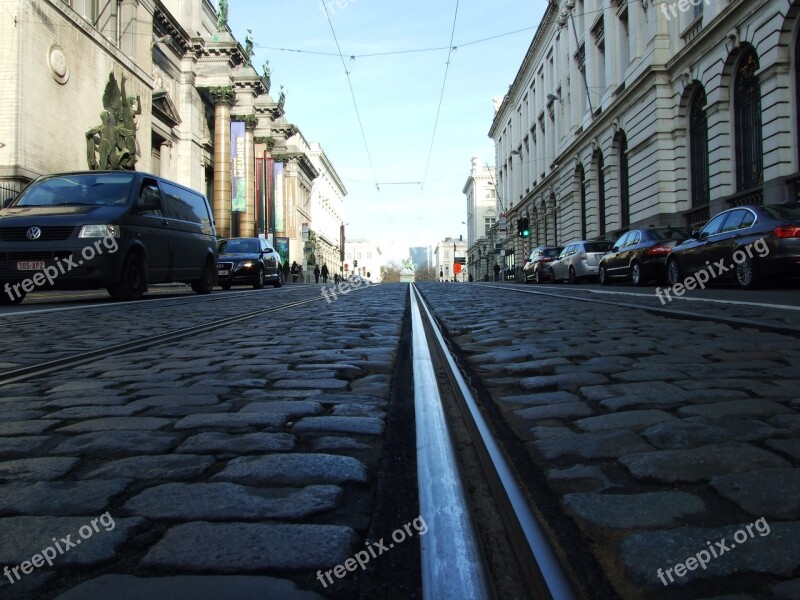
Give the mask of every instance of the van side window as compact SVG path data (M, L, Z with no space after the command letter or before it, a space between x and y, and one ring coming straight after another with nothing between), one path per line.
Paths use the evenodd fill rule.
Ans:
M197 223L206 226L210 226L211 222L205 199L201 195L168 183L162 180L161 185L165 195L167 207L167 214L171 218Z
M145 180L142 184L139 192L137 204L141 206L143 200L149 197L153 197L160 198L160 193L156 183L151 180ZM147 216L163 217L163 213L162 210L139 210L139 214Z

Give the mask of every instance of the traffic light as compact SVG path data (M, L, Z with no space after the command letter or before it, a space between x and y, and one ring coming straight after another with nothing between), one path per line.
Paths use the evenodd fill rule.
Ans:
M354 268L358 266L358 261L356 260L354 260L353 263Z
M529 217L521 217L517 222L518 236L526 238L530 236Z

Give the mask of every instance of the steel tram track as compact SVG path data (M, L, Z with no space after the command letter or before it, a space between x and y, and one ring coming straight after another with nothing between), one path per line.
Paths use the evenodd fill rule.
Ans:
M500 515L505 536L518 563L516 573L526 598L564 600L576 599L576 593L532 508L528 495L516 476L510 460L498 442L462 375L432 314L416 287L410 285L414 347L414 379L417 428L418 468L421 512L431 524L428 534L422 538L422 561L423 595L425 599L509 597L488 576L484 565L485 551L481 552L474 522L469 518L470 510L464 502L464 483L450 484L449 478L460 480L457 461L447 464L446 455L456 455L446 421L452 422L452 414L445 419L438 390L453 397L469 432L469 445L477 452L480 468L494 500L495 512ZM447 389L437 386L434 370L446 374ZM447 521L460 513L468 517L455 524ZM473 569L466 569L464 564L471 562ZM426 377L423 372L427 367L430 371Z
M97 359L146 349L176 340L185 338L233 324L252 319L263 315L326 299L321 295L248 312L166 332L108 346L36 364L7 371L0 374L0 387L17 382L37 378L63 369L81 365Z

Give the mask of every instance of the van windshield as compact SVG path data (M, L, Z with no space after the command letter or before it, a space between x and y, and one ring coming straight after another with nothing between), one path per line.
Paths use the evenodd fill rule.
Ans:
M118 173L77 174L52 176L33 183L24 190L12 206L51 206L74 205L111 206L122 206L127 204L131 185L135 175L131 173L122 172Z

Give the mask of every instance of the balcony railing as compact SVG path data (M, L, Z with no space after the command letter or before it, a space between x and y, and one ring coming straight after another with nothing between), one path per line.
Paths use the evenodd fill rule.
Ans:
M686 221L686 225L691 229L700 229L710 218L710 212L709 205L707 204L702 206L692 209L684 213L684 217Z
M757 205L759 206L763 204L763 187L759 185L759 186L735 194L727 198L728 207L731 208L748 205Z

